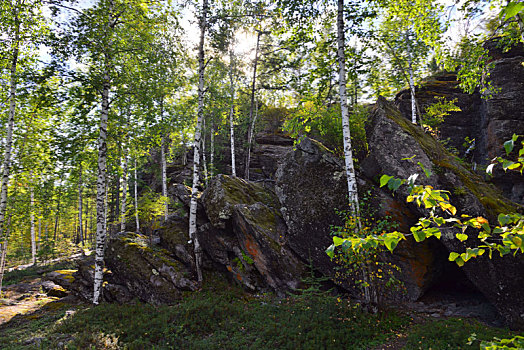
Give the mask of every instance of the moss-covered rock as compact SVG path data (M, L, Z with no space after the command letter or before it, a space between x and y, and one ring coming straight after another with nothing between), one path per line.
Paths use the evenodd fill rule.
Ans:
M271 191L255 183L223 175L219 175L211 181L202 198L210 223L201 227L198 234L204 250L210 258L235 280L252 290L259 289L271 289L279 291L294 290L299 286L303 265L289 249L285 240L286 226L279 211L280 206L276 195Z
M148 238L139 234L126 232L110 238L106 252L106 265L112 272L113 281L117 284L125 286L131 294L144 301L157 304L162 303L171 303L180 298L183 291L193 291L197 289L197 283L193 280L193 276L183 263L172 258L167 250L148 246Z
M217 228L224 228L227 221L231 219L234 205L239 204L244 204L249 205L257 203L263 203L268 206L278 208L279 204L275 196L270 193L267 189L258 184L244 180L240 178L235 178L225 175L217 175L211 182L202 196L202 201L204 205L207 216L212 225Z
M457 207L458 215L485 216L493 222L499 213L509 213L522 210L521 206L504 197L499 189L484 181L481 177L467 169L436 140L401 115L398 109L392 103L380 98L373 110L368 134L369 148L369 155L362 163L361 169L367 177L377 180L383 173L400 178L405 178L415 173L422 173L420 166L432 170L432 175L428 178L421 176L418 181L436 188L450 191L451 202ZM523 328L522 319L524 312L524 295L521 287L524 283L524 257L520 256L490 259L486 256L471 260L462 268L470 281L492 302L511 325ZM443 235L441 241L448 251L463 252L466 244L455 239L453 229L448 234ZM407 208L418 217L427 215L426 210L411 204ZM397 198L405 199L410 191L406 188L400 188L396 194ZM475 241L466 242L468 246L475 245ZM457 193L454 189L461 189Z

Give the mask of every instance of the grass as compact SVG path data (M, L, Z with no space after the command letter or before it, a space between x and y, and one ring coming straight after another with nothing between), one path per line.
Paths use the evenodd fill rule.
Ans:
M414 326L411 330L407 338L405 349L431 349L435 350L454 349L479 349L480 340L491 340L495 337L504 338L511 338L515 333L505 329L489 327L478 321L471 319L452 318L452 319L434 321ZM474 332L477 336L478 341L474 342L468 346L468 339Z
M404 349L479 349L478 341L472 348L466 344L470 335L476 332L478 340L488 340L495 336L505 338L512 336L511 332L486 326L476 321L465 319L454 319L435 321L410 326L411 319L396 312L373 314L366 313L359 306L328 294L293 296L283 299L278 299L271 295L254 296L217 279L207 278L208 284L199 292L189 293L176 305L155 306L138 302L128 304L74 305L59 301L48 304L33 314L18 316L0 327L0 348L8 350L25 349L216 349L379 349L400 333L408 332ZM75 310L74 314L66 316L68 310Z
M87 305L76 306L67 304L50 307L36 315L18 316L8 323L0 327L0 349L57 349L65 346L69 349L298 349L365 349L382 344L394 331L409 323L409 319L394 312L373 315L362 311L358 306L332 296L293 296L283 299L277 299L270 295L254 296L245 293L239 288L214 281L200 292L188 293L179 304L168 306L155 306L138 302L125 305L104 304L94 307ZM39 347L27 342L33 337L42 337ZM63 318L67 309L77 309L76 314Z

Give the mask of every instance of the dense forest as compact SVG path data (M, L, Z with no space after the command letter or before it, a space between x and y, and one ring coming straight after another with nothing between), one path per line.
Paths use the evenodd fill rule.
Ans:
M524 279L524 1L436 0L294 1L0 0L0 119L2 180L0 189L0 300L9 300L9 286L19 282L16 274L49 272L54 286L83 300L74 306L84 314L70 321L71 330L94 320L97 313L143 314L144 320L170 324L169 314L186 318L186 329L216 317L216 325L200 325L201 339L189 338L187 329L165 331L180 337L124 339L130 330L106 338L38 339L24 344L30 348L286 348L309 339L304 348L378 348L388 339L384 334L413 332L386 348L516 348L524 347L524 338L508 331L489 330L482 334L482 324L453 325L453 322L414 329L401 311L384 311L400 300L414 301L453 278L453 289L466 280L469 288L484 295L502 324L523 330L524 296L518 286ZM261 321L258 318L297 314L288 323L306 322L315 309L319 328L333 328L333 332L306 338L307 333L263 335L271 340L262 344L248 335L239 343L227 343L228 334L219 325L221 314L206 302L239 314L243 307L258 315L251 320L255 329ZM331 321L352 318L383 335L358 333L346 337ZM444 338L442 343L416 343L433 329L463 328L465 339ZM226 338L204 341L206 326ZM278 311L260 307L254 295L264 294L262 304L281 305ZM0 332L9 332L10 323L0 324ZM190 312L165 308L180 304ZM133 304L137 299L157 306ZM116 309L115 302L130 309ZM301 295L291 301L285 295Z

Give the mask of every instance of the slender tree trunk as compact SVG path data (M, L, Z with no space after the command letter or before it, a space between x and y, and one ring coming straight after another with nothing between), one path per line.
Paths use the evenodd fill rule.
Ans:
M37 245L37 249L39 249L41 248L42 232L42 226L41 219L39 216L38 221L38 236Z
M84 239L87 240L88 240L88 225L89 207L89 195L86 199L86 203L85 207L86 207L85 211L85 215L84 232Z
M137 182L137 164L136 157L135 155L134 162L134 207L135 211L136 229L136 233L140 232L139 214L138 209L138 201Z
M337 53L339 66L339 90L342 121L345 163L348 188L348 197L352 216L355 218L359 232L361 228L359 201L355 170L353 160L349 122L349 112L347 104L346 78L345 57L345 38L344 15L344 0L338 0L337 25L337 37L338 49ZM362 270L363 280L365 284L369 284L368 278L369 274L369 270L366 263L362 263ZM369 304L371 300L369 287L365 286L363 287L365 301Z
M163 197L167 197L167 165L165 151L165 138L163 135L162 139L161 150L162 175L162 195ZM164 210L164 220L167 220L168 214L168 204L166 200Z
M106 170L107 144L106 142L109 107L110 77L108 69L110 60L106 52L105 59L105 70L103 78L102 104L100 121L98 147L98 168L97 191L96 205L97 209L97 224L95 262L94 285L93 304L98 305L101 293L103 277L104 257L105 244L106 240ZM112 0L109 13L111 16L112 10Z
M236 172L235 149L234 124L234 105L235 93L234 74L233 76L234 68L234 56L233 47L231 47L230 52L230 67L229 71L230 85L230 93L231 97L230 108L230 114L229 118L230 128L230 140L231 158L232 176L236 178ZM232 42L234 40L232 37Z
M254 128L255 123L253 121L254 117L253 117L255 98L256 74L258 61L258 57L260 37L263 31L258 31L257 36L257 41L256 45L255 54L253 74L251 92L250 111L249 115L250 127L248 131L248 146L246 158L245 173L244 179L249 180L249 174L251 150Z
M206 131L205 122L205 117L203 120L203 125L202 130L203 128L203 134L201 138L201 150L202 156L203 170L204 180L207 187L208 181L208 173L206 156L205 141L206 137L205 136L205 129Z
M13 18L15 25L14 35L11 54L9 95L9 113L6 134L4 155L4 159L2 167L3 173L0 188L0 240L3 238L5 230L4 226L5 216L7 208L8 191L8 184L10 171L14 124L15 124L16 103L17 81L17 69L19 50L19 44L20 38L19 36L20 24L17 10L13 10Z
M409 84L411 96L412 124L417 124L416 100L415 93L414 77L412 61L411 40L410 38L409 31L407 31L406 34L407 51L408 57L408 64Z
M30 226L31 242L32 264L36 266L36 256L37 252L36 245L36 238L35 221L34 212L35 208L34 193L34 189L32 185L30 188Z
M6 259L8 244L9 237L11 230L11 213L8 214L6 233L0 245L1 249L0 250L0 298L2 295L2 291L3 279L6 263Z
M215 127L213 122L211 126L210 141L210 176L213 176L215 172L214 163L214 158L215 146L214 139Z
M83 247L84 243L83 232L82 227L83 221L82 217L83 209L83 199L82 195L83 190L82 167L81 161L80 160L79 169L79 173L78 194L78 209L79 231L80 241Z
M202 260L202 249L199 242L197 234L197 199L199 178L200 156L201 135L204 110L204 72L205 68L204 57L204 44L207 22L208 0L202 0L202 11L200 21L200 30L199 53L198 59L199 65L198 105L198 110L197 123L194 137L193 180L190 205L189 226L189 236L194 245L195 261L198 281L200 284L203 280L201 268Z
M343 12L344 8L344 0L338 0L337 32L338 52L337 50L339 67L339 89L341 112L342 120L344 153L348 188L349 204L350 202L352 213L357 217L359 212L357 185L352 153L351 138L349 124L349 112L347 104L346 79L345 56L345 39L344 16Z
M120 232L124 232L126 228L126 210L127 194L128 180L127 182L128 174L128 152L127 147L124 151L123 173L122 184L122 188L121 211L121 221Z
M162 196L166 198L167 198L167 164L165 152L166 144L166 138L164 134L162 137L161 143L161 147L162 179ZM164 214L164 220L167 221L169 208L168 207L168 202L166 199L165 203ZM164 109L163 111L163 103L164 99L163 96L160 103L161 109L161 118L163 122Z
M57 239L57 234L59 226L60 207L61 205L61 196L62 192L60 187L59 193L58 191L57 205L55 217L54 232L53 240L56 241ZM59 186L61 185L59 182Z

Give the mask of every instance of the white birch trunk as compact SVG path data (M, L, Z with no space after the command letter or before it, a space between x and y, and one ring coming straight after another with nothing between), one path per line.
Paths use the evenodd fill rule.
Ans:
M349 124L349 112L347 102L345 56L345 40L343 11L344 5L344 0L338 0L337 32L338 52L337 50L339 67L339 91L343 133L343 141L346 171L348 190L348 194L349 202L351 205L352 214L358 217L359 209L357 185L352 153L351 138Z
M78 194L78 213L79 227L79 231L80 239L83 246L84 244L84 235L82 226L83 224L83 216L82 218L83 210L83 196L82 198L83 192L83 182L82 173L83 171L81 162L80 160L79 169L79 173Z
M244 178L249 181L249 174L251 150L252 141L254 130L254 124L255 126L253 114L254 110L255 94L256 79L256 75L258 60L259 42L262 31L258 31L257 35L257 39L255 53L254 65L252 83L251 92L250 113L249 115L250 127L248 131L248 146L246 159L245 170L245 174Z
M234 125L234 108L235 90L233 70L234 70L234 56L233 47L230 50L230 68L229 72L230 82L230 93L231 97L230 108L230 114L229 118L230 128L230 140L231 158L232 176L236 178L236 172L235 149Z
M15 122L16 103L17 81L17 67L19 51L19 35L20 25L18 15L15 9L13 14L15 25L15 35L13 41L12 53L10 69L9 105L9 112L5 142L4 159L2 167L2 178L0 188L0 240L3 238L5 230L4 224L7 205L8 191L7 193L10 170L14 126Z
M134 200L136 227L136 232L139 233L140 231L139 215L138 208L138 202L137 183L137 165L136 156L134 159Z
M30 226L31 242L32 264L36 266L36 252L37 254L36 245L36 238L35 221L34 212L35 208L34 193L34 189L32 185L30 188Z
M205 129L206 131L205 124L205 117L203 120L203 127L202 125L203 134L201 138L201 149L203 166L203 170L204 180L207 187L208 184L208 173L206 156L205 141Z
M167 165L165 151L165 146L166 142L165 140L165 136L162 136L161 147L161 152L162 174L162 196L167 198ZM168 210L169 210L167 201L165 201L164 214L164 220L167 221L168 215Z
M339 67L339 89L341 112L342 117L343 139L346 172L348 188L348 196L351 213L357 224L357 229L360 230L361 228L358 191L355 170L353 160L349 122L349 112L347 102L345 56L345 39L344 16L344 0L338 0L337 23L337 35L338 51L337 51ZM367 266L364 262L362 268L363 279L364 283L368 283L368 270ZM371 300L369 288L366 286L363 288L365 300L368 304Z
M8 245L8 242L11 229L11 214L8 215L6 233L4 238L0 245L1 249L0 254L0 297L2 297L2 293L3 279L6 263L6 257Z
M411 97L412 122L413 124L417 124L416 101L415 92L414 77L412 61L411 43L410 40L409 31L407 31L406 34L407 51L408 57L408 67L409 81L409 85Z
M126 208L127 196L128 180L127 182L128 176L128 150L129 149L125 148L124 152L123 173L122 182L122 186L121 219L121 223L120 232L124 232L126 228Z
M204 43L207 24L207 20L208 0L202 0L202 11L200 21L200 30L199 53L198 59L199 65L198 105L198 109L197 124L195 130L194 140L193 175L193 180L190 205L189 226L189 236L194 245L194 248L196 267L198 282L202 282L203 278L201 269L202 257L202 248L201 248L196 234L197 230L196 217L197 219L197 197L199 177L201 134L204 109L204 71L205 67L204 60Z
M41 219L39 216L38 221L38 234L37 249L40 249L41 245L42 235L42 226Z
M95 257L94 287L93 304L98 305L101 293L103 279L104 257L106 234L106 168L107 146L106 140L107 138L107 129L109 109L110 75L106 68L103 78L102 105L100 120L98 147L98 168L97 191L96 205L97 217L96 246ZM109 65L106 61L106 67ZM106 60L108 59L106 54Z

